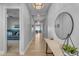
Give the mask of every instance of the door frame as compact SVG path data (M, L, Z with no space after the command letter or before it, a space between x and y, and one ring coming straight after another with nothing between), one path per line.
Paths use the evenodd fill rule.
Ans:
M4 48L3 48L5 53L7 53L7 43L8 45L7 40L7 9L19 9L19 21L20 33L21 35L21 18L22 20L21 15L21 7L15 6L9 6L11 7L5 6L3 10L5 11L3 11L4 15L4 19L5 25L4 24L5 29L5 33L3 34L5 34L4 38L5 36L4 44ZM19 53L21 53L21 45L20 47L21 43L21 36L19 34Z

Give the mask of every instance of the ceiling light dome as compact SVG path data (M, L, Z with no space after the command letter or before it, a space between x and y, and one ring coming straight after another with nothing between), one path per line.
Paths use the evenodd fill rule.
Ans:
M44 8L45 4L43 3L34 3L32 4L33 8L38 9L40 9Z

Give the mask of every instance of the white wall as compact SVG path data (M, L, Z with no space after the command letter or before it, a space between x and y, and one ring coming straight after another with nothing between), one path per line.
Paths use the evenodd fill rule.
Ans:
M43 29L44 37L47 38L48 38L48 23L46 18L43 22Z
M5 34L3 33L5 32L4 29L5 31L4 27L5 26L4 22L5 24L4 20L3 16L4 18L3 13L3 7L4 6L0 5L0 52L3 53L3 47L5 46L3 46L5 38L4 36Z
M55 39L56 39L61 42L59 38L56 36L55 32L55 28L54 28L56 17L59 15L57 14L61 14L60 13L65 11L70 13L72 15L74 22L74 29L72 34L71 37L75 45L75 46L79 48L79 25L78 27L79 23L79 4L52 4L52 6L50 8L48 15L48 36L49 38L52 37Z
M22 23L22 31L23 29L22 35L24 36L22 41L21 44L22 42L22 47L24 48L20 49L25 52L27 48L29 43L31 40L31 20L29 12L27 7L26 4L23 4L22 11L22 16L21 16L23 20L21 21ZM23 45L23 43L24 43L24 44Z
M20 52L21 54L25 52L27 46L31 39L30 34L31 34L30 23L30 17L28 9L26 5L27 4L19 4L17 3L13 4L9 4L5 3L7 4L3 3L5 4L0 4L0 53L5 53L7 49L7 40L6 36L7 38L6 32L7 34L7 24L6 26L7 22L6 17L7 15L5 13L5 8L19 8L20 10L20 21L19 19L20 23L20 44L19 49L20 47Z
M34 38L35 34L34 26L33 28L32 25L34 25L34 21L32 15L31 17L31 37Z

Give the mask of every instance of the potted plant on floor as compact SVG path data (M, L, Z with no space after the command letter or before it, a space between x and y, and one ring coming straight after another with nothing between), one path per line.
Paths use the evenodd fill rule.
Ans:
M77 55L77 48L74 47L70 45L66 44L63 45L64 55L68 56L72 56Z

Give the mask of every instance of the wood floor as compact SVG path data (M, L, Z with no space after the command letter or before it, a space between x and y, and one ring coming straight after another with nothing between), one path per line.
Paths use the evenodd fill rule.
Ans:
M30 56L47 56L46 51L46 44L44 40L43 35L41 33L37 33L35 36L35 37L32 42L30 46L26 52L25 55ZM52 50L48 49L48 52L51 53L51 51ZM50 57L52 54L49 54Z
M45 42L43 38L42 34L38 33L37 35L36 33L35 40L34 38L29 48L26 53L26 55L31 56L45 56L46 55L45 52Z
M7 53L3 56L19 56L19 44L8 44L8 46Z
M44 40L43 35L41 33L37 33L39 34L36 34L33 40L32 41L32 42L29 47L25 53L24 57L25 56L47 56L46 51L46 44ZM18 45L19 44L14 44L16 45L8 45L8 49L9 47L7 54L5 55L10 56L19 56L19 51L18 50L20 49L17 49ZM48 52L51 52L49 48ZM49 54L50 57L52 54Z

